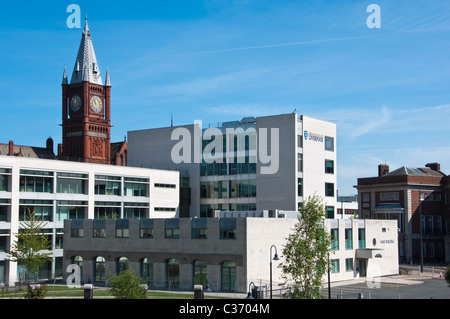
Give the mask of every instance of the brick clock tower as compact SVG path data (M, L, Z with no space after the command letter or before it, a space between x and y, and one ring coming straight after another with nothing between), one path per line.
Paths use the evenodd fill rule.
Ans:
M106 73L105 84L103 85L90 33L86 19L81 41L70 83L69 84L65 67L62 84L62 143L59 147L59 159L104 164L112 164L110 139L111 123L110 118L111 88L108 69Z

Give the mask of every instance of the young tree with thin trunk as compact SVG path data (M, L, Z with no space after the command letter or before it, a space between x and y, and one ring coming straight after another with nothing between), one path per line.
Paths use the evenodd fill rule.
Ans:
M12 245L11 250L6 253L10 256L6 259L12 261L23 266L25 270L26 280L29 280L37 276L39 270L42 265L51 260L50 253L42 252L51 248L51 244L47 236L42 233L42 229L46 226L46 222L41 220L36 219L35 212L28 212L25 216L24 221L20 223L19 231L16 235L16 240Z
M315 195L309 197L304 201L297 224L287 239L286 244L283 249L283 256L284 262L279 266L282 268L283 278L292 284L289 298L298 299L318 299L323 297L320 293L320 288L324 275L330 266L329 259L330 246L331 242L329 233L324 228L325 210L322 200L319 196Z

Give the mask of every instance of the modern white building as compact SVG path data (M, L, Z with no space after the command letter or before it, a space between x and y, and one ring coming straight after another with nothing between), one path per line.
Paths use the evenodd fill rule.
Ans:
M133 166L180 170L183 181L190 186L190 192L187 196L190 207L186 207L184 197L180 203L180 217L213 217L215 211L298 210L307 196L316 194L324 198L328 218L335 218L337 206L336 187L337 164L336 147L336 123L292 113L287 114L259 117L246 117L239 121L226 122L213 125L205 125L200 122L189 125L140 130L128 132L128 165Z
M190 290L195 285L202 285L213 291L247 292L251 282L258 286L270 287L270 265L272 261L272 286L275 291L290 284L283 279L280 263L286 262L282 252L288 236L297 222L297 218L277 217L271 218L250 217L240 218L198 218L91 220L66 220L64 224L64 269L73 264L79 265L80 283L104 284L108 279L128 266L139 276L143 278L151 289ZM324 226L332 235L330 259L332 267L330 277L331 282L367 277L369 279L381 276L398 274L397 222L389 220L347 220L325 219ZM63 278L71 276L70 280L76 280L71 271L66 271ZM281 260L273 260L276 252ZM327 274L322 281L327 283Z
M175 171L72 162L10 156L0 156L0 283L13 284L23 278L21 266L5 260L7 251L15 241L21 222L28 211L34 211L37 217L47 222L44 229L52 244L52 262L47 264L40 274L40 278L54 278L62 275L63 237L63 219L81 220L86 219L119 218L172 218L178 215L179 193L179 172Z

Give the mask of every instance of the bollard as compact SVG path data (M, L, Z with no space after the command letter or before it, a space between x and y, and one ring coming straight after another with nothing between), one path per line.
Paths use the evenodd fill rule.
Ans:
M204 299L203 286L201 285L195 285L194 288L194 299Z
M85 284L84 287L84 299L93 299L93 285L91 284Z

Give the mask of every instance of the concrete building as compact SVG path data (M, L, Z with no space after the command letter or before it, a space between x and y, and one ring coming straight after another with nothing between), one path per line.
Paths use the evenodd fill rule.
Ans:
M6 252L16 240L16 235L27 211L34 211L37 217L47 222L44 229L52 244L52 262L47 264L40 274L40 278L54 278L62 275L63 237L63 219L79 220L97 218L172 218L178 214L179 192L179 172L171 171L73 162L61 161L9 156L0 156L0 283L13 284L23 278L21 265L4 260L7 256Z
M449 178L441 171L439 163L430 163L422 167L412 167L404 166L392 171L389 170L389 166L385 164L378 165L378 177L359 178L356 187L358 191L359 205L359 214L361 219L388 219L397 221L399 244L399 254L401 262L412 262L417 264L421 262L421 258L426 263L450 262L450 246L449 242L450 226L449 187Z
M192 289L195 284L200 284L214 291L228 291L247 292L250 282L268 287L270 278L270 262L276 252L282 261L272 261L273 290L287 284L281 276L281 270L278 266L283 260L282 250L288 235L297 222L296 218L176 218L172 219L65 220L64 225L64 269L73 264L78 265L82 283L104 284L106 280L128 266L144 279L151 289ZM362 220L338 220L326 219L324 224L333 236L331 257L331 282L363 277L374 277L398 274L398 259L396 221ZM71 271L65 273L64 278L73 275ZM324 283L328 279L324 275Z
M180 170L181 175L190 187L189 206L180 210L180 217L212 217L215 211L298 210L306 196L317 194L324 198L328 216L334 219L336 212L336 175L337 171L336 154L336 124L331 122L293 113L272 116L244 118L240 121L224 122L214 126L197 123L190 125L132 131L128 131L128 165L133 166ZM183 206L183 199L179 205Z

